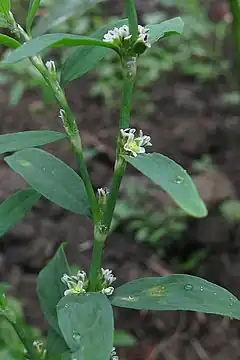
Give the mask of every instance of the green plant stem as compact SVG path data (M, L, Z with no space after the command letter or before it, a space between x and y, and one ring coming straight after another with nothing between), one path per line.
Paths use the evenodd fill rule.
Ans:
M122 158L120 153L121 147L121 136L120 129L127 128L130 122L131 106L132 93L136 74L136 58L132 58L126 60L123 64L123 69L124 79L120 114L119 131L117 139L117 145L116 158L110 194L109 194L105 210L102 218L96 228L94 239L94 245L90 270L89 277L89 291L95 291L98 280L102 257L103 249L105 241L108 235L120 187L122 178L124 174L126 166L126 161Z
M81 139L75 118L68 104L64 91L57 80L53 79L50 74L43 62L40 56L35 56L30 59L32 63L35 67L41 74L52 91L56 98L62 110L64 110L64 119L63 124L69 140L72 146L73 152L75 153L81 172L81 176L84 182L90 203L94 224L98 218L98 206L96 198L90 178L86 164L84 158ZM16 24L14 19L15 28L15 32L20 40L24 41L28 41L30 39L26 32L18 25Z
M26 334L25 333L22 326L15 321L11 321L6 315L5 317L10 324L11 324L18 336L28 353L30 360L40 360L40 357L38 353L33 344L33 339Z
M235 60L238 77L239 79L240 77L240 7L239 0L229 0L229 3L231 11L233 17L232 28L232 34L234 39L235 45Z
M128 18L130 34L132 35L132 39L134 40L137 40L138 36L138 21L136 9L134 0L124 0L124 4L126 13Z

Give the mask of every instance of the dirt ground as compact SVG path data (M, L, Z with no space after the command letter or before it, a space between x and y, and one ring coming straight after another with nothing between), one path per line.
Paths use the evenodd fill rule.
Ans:
M181 262L195 249L208 249L208 257L196 267L192 273L226 287L236 295L240 297L240 251L240 225L230 226L219 212L219 205L224 199L240 197L240 157L239 148L240 128L238 107L225 107L220 100L221 95L226 89L226 84L220 82L212 84L204 85L193 79L177 75L169 77L167 83L158 82L148 90L155 105L155 112L139 123L137 116L133 113L132 126L138 127L151 136L155 151L164 153L180 163L192 173L192 162L207 154L211 156L215 169L202 171L194 174L194 179L209 210L209 216L202 220L191 220L188 229L182 238L163 259L159 257L150 245L136 244L131 234L126 234L121 228L109 238L104 255L104 267L113 269L117 277L118 284L144 276L162 276L177 271L171 263L171 257L178 256ZM61 242L67 241L67 255L70 263L87 270L90 262L92 242L92 228L90 222L66 211L42 199L23 222L14 227L0 242L0 279L8 281L12 284L13 292L21 301L24 307L26 318L33 326L46 330L47 325L44 321L37 302L35 289L37 274L52 256ZM116 328L125 329L137 337L138 345L133 349L119 349L120 360L240 360L240 327L239 322L217 316L182 312L140 312L121 309L116 309ZM69 86L67 90L71 105L77 117L85 147L96 147L98 153L88 164L95 188L107 186L110 182L114 157L114 147L117 130L117 110L111 110L107 117L102 98L90 97L90 86L93 76L88 75ZM8 89L0 86L1 134L32 129L61 129L56 108L48 110L42 106L40 95L36 92L28 91L19 105L12 109L7 106ZM9 194L26 185L22 179L13 173L1 159L0 164L0 200L4 200ZM76 168L68 143L61 142L45 147L56 154L69 164ZM160 191L152 200L164 207L165 198ZM139 174L133 172L136 181L142 181ZM139 7L143 6L143 2L139 0Z

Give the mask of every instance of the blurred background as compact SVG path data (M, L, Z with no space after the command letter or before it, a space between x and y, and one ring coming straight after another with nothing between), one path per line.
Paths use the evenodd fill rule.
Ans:
M240 160L239 87L240 69L235 68L232 32L232 18L226 0L136 0L141 24L157 23L174 16L181 15L185 23L185 34L180 37L171 37L160 42L139 59L139 68L133 106L132 127L140 128L151 136L155 151L164 153L183 165L190 172L209 211L208 217L200 220L193 219L174 206L168 196L140 175L129 168L122 185L120 199L116 209L112 229L104 255L104 267L113 269L118 284L140 277L159 276L182 272L203 277L227 288L240 297ZM60 243L67 241L67 255L71 265L87 270L91 259L92 239L92 228L87 219L78 217L42 199L27 217L0 240L0 280L11 283L11 304L37 333L45 334L47 326L43 319L36 296L36 276L53 255ZM240 360L240 323L224 317L186 312L152 312L115 309L118 351L121 360ZM95 70L65 87L70 104L76 115L86 151L86 157L95 189L109 186L113 167L118 120L119 98L121 87L121 74L115 57L111 56L101 62ZM10 67L0 65L0 92L1 134L34 129L53 129L62 131L58 115L59 109L47 87L28 61L23 61ZM73 12L66 10L48 30L88 35L111 20L123 16L123 1L99 1L83 15L75 5ZM0 360L21 360L18 340L4 321L0 320ZM10 170L1 158L0 167L0 195L1 201L18 189L26 186L23 180ZM36 21L36 32L47 26L45 18L57 5L60 9L65 1L43 0ZM45 147L76 169L76 165L67 142L59 142ZM24 24L29 0L13 0L13 10L19 23ZM54 60L59 68L72 49L51 50L43 55L46 60ZM0 56L6 56L6 48L0 46ZM10 351L5 347L11 343Z

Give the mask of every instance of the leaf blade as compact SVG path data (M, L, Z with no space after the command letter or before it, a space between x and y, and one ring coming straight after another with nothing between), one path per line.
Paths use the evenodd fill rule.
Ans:
M235 318L240 320L240 302L235 296L225 289L208 281L191 275L177 274L159 278L143 278L126 284L116 289L110 300L113 305L123 307L135 309L160 310L186 310L223 315Z
M197 191L197 190L189 175L181 166L162 154L154 153L148 153L150 154L138 155L137 157L125 156L124 157L127 161L156 184L163 188L178 205L190 215L196 217L205 217L207 214L207 210Z
M154 43L160 39L167 37L171 35L181 35L183 32L184 28L184 24L183 20L179 17L176 17L169 20L167 20L159 24L152 24L145 26L150 29L149 30L149 41L152 45Z
M11 64L17 62L26 58L34 56L45 49L49 47L75 46L85 45L86 46L97 46L106 48L117 49L117 47L110 43L105 42L101 40L88 37L84 36L80 36L72 34L62 33L58 33L54 34L45 34L39 37L31 39L13 51L4 59L3 64Z
M33 21L36 14L39 8L40 4L40 0L30 0L30 2L27 16L26 23L26 29L28 33L29 34L30 34Z
M64 84L80 77L95 67L99 61L106 57L110 50L106 48L102 48L90 47L82 46L82 47L75 49L70 56L66 59L62 69L61 78L61 83ZM123 19L116 22L112 22L108 24L104 27L100 29L93 33L90 37L101 40L105 34L111 29L115 27L119 27L123 25L128 23L128 19Z
M8 13L10 11L11 7L11 1L9 0L1 0L0 7L0 13Z
M7 152L17 151L25 148L45 145L59 140L66 139L66 135L58 132L45 130L39 131L26 131L17 133L7 134L0 135L0 154L3 154Z
M89 360L93 359L100 360L105 360L110 358L110 354L113 346L113 331L114 333L112 306L106 296L99 293L86 293L88 294L74 295L69 295L62 298L57 306L57 309L59 325L66 342L76 358L80 359Z
M64 273L69 274L69 270L67 261L65 255L64 251L64 247L65 246L61 245L54 256L40 273L39 273L37 281L37 293L42 310L46 319L49 323L55 332L56 332L61 336L61 332L58 325L57 314L57 307L56 309L58 303L64 295L64 291L66 290L66 287L61 280L61 278Z
M21 150L10 156L3 158L12 169L23 177L34 189L51 201L64 208L75 213L88 216L90 215L90 206L84 184L82 180L75 171L59 159L43 150L31 148Z
M0 44L4 45L12 49L16 49L20 46L22 45L16 40L12 38L11 37L4 34L0 34Z
M2 203L0 205L0 236L3 236L6 232L20 221L31 209L34 204L40 199L41 195L33 189L24 189L20 190L8 198Z

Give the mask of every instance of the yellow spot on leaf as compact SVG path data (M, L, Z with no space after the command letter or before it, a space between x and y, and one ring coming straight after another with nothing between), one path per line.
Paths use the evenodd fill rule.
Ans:
M165 295L165 290L164 286L158 286L151 288L146 291L147 292L149 296L153 296L160 297Z
M33 165L29 162L25 160L18 160L19 164L24 167L29 167Z

